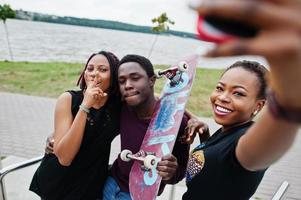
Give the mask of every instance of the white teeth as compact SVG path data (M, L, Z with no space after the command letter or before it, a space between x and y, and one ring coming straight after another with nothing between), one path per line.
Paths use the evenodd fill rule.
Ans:
M231 111L225 108L218 106L216 106L216 109L221 112L230 113Z

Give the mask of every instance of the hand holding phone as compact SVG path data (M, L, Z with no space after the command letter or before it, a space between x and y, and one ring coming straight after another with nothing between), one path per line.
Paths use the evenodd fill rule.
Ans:
M253 37L257 34L258 30L257 28L253 27L241 22L224 18L217 17L213 16L203 16L199 15L197 27L198 35L200 39L205 41L217 43L222 43L227 41L232 40L238 37Z
M191 6L201 16L198 30L201 36L208 32L202 24L205 20L207 23L208 17L213 16L222 19L230 19L248 25L255 27L255 30L252 34L245 37L238 34L234 36L233 32L227 33L222 37L204 38L208 41L216 42L221 44L215 45L214 49L207 52L204 56L213 57L247 55L257 55L264 56L270 65L271 72L269 78L272 88L279 94L286 94L281 97L290 101L290 107L300 107L301 93L296 93L296 91L301 91L301 81L300 77L301 71L301 25L300 21L301 17L301 0L262 0L258 1L254 0L197 0L198 4ZM241 26L229 30L236 32ZM228 31L225 29L219 32L223 33ZM296 100L293 104L290 99ZM214 27L210 21L210 27ZM215 28L219 30L222 28Z

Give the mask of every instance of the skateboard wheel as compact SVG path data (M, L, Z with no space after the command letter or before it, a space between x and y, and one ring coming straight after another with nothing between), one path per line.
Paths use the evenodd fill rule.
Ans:
M188 67L189 67L188 63L184 61L181 61L178 66L178 68L181 72L185 72L188 71Z
M157 163L156 156L152 155L147 155L144 160L144 166L149 169L152 169L156 167L157 165Z
M126 149L127 150L123 150L120 155L121 159L122 160L127 162L131 160L132 159L128 157L129 154L132 155L132 152L131 151Z
M157 69L156 68L155 73L156 78L161 78L163 76L161 75L160 74L161 69Z

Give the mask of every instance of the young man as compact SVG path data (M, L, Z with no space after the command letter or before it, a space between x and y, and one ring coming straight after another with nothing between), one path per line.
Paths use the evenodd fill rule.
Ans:
M148 127L157 100L154 94L154 86L156 78L154 72L153 66L147 58L137 55L128 55L121 59L118 71L118 79L121 95L124 102L122 106L120 120L121 150L127 149L133 152L138 152L142 143L143 139ZM189 151L189 145L180 142L179 137L183 135L187 123L188 117L184 115L178 136L172 155L168 155L162 158L157 167L158 172L162 177L162 181L159 192L161 194L166 183L174 184L182 180L185 174ZM104 187L103 194L103 200L120 199L131 199L129 192L129 175L133 162L123 162L119 156L114 162L110 170L110 174Z
M120 61L120 65L118 71L118 77L119 87L123 101L124 101L121 109L120 122L121 150L128 149L135 153L139 151L141 145L149 124L157 100L154 94L154 86L156 78L154 72L153 66L147 58L137 55L127 55ZM180 142L179 140L184 134L184 130L187 124L188 116L184 115L177 139L172 154L163 157L157 166L158 174L162 176L162 181L159 192L160 195L163 191L165 184L175 184L184 178L189 152L189 145ZM119 156L114 162L110 170L110 175L107 180L103 190L103 200L112 200L131 199L129 192L129 175L133 162L123 162ZM52 153L51 138L47 139L46 153Z

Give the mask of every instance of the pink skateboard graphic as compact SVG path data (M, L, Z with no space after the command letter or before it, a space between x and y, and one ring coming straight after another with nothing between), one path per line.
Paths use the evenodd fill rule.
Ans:
M133 200L152 200L156 199L160 184L162 178L157 174L156 167L158 162L163 156L171 153L173 149L184 113L186 103L187 103L196 71L196 67L199 56L194 55L180 62L176 65L163 71L157 71L157 76L164 76L168 79L165 84L160 99L157 103L150 123L140 148L139 152L132 152L128 150L123 150L121 154L121 159L125 161L135 160L129 176L129 187L131 196Z

